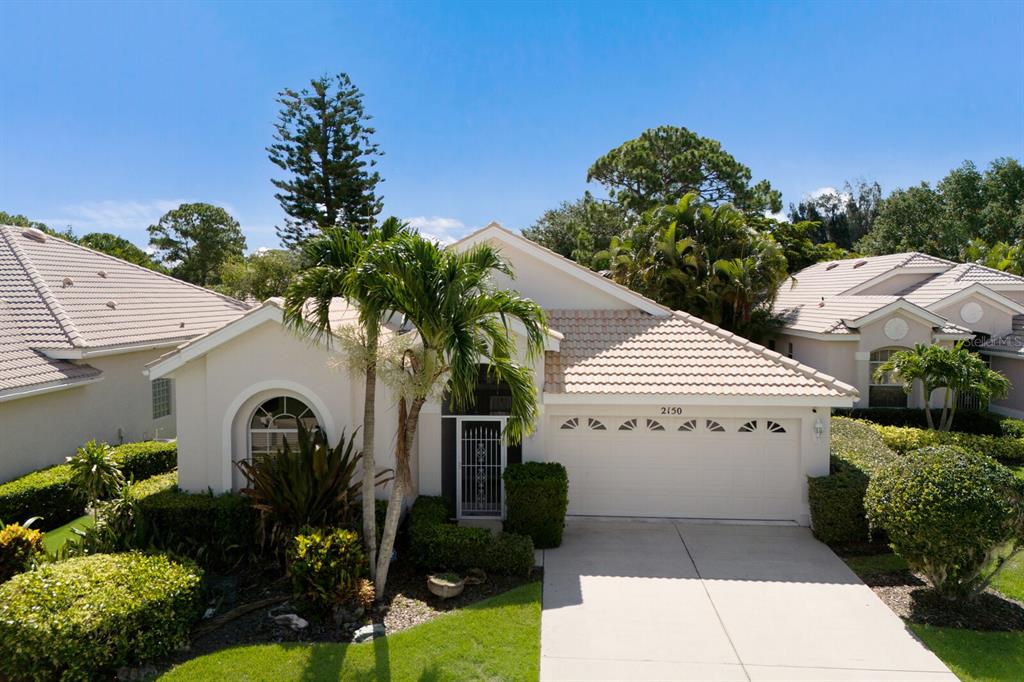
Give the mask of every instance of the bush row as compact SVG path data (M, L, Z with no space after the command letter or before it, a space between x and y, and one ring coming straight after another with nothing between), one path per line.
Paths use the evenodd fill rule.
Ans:
M471 568L480 568L489 573L528 576L534 564L534 546L531 537L512 533L504 533L494 536L486 529L457 526L448 522L450 515L445 498L421 496L414 502L409 521L410 551L414 562L427 570L448 570L461 571Z
M176 486L176 471L136 484L131 493L137 504L137 521L141 536L148 545L175 555L191 558L207 568L220 570L228 568L257 547L258 514L245 497L234 493L215 495L211 493L185 493Z
M833 409L833 416L840 416L869 421L876 424L891 426L903 426L919 428L926 428L927 424L924 410L919 408L852 408L850 409ZM961 432L985 435L1000 435L1004 433L1002 424L1007 418L992 412L981 410L958 410L954 418L954 429ZM942 410L932 410L934 421L937 425Z
M0 586L0 651L0 677L43 680L88 680L108 677L112 669L166 654L188 643L190 629L199 614L202 602L202 573L194 565L177 563L161 555L148 556L133 552L121 554L100 554L75 558L17 575Z
M66 464L60 464L28 474L12 481L0 485L0 519L7 523L20 523L33 516L42 517L35 526L41 530L49 530L60 526L82 515L84 503L73 484L71 467ZM175 442L149 441L125 444L114 448L114 456L126 478L143 479L174 469L176 465L177 446Z
M829 476L809 478L808 491L812 530L815 536L826 543L839 544L865 542L871 538L864 505L864 497L871 478L898 457L885 443L872 424L843 417L833 417L831 423L831 472Z
M506 498L506 519L503 528L508 532L531 536L535 548L552 548L561 545L568 502L568 476L565 467L559 463L527 462L508 465L503 474Z
M1024 463L1024 437L981 435L956 432L946 432L906 427L882 426L873 426L888 447L899 453L905 453L925 447L944 445L951 445L994 458L1004 463L1013 464Z

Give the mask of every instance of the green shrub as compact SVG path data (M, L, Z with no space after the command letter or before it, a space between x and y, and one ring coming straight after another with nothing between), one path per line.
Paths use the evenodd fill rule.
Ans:
M23 519L36 516L41 518L37 523L38 528L45 531L61 526L81 516L86 503L73 483L73 469L66 463L29 473L17 479L0 485L0 519ZM138 481L160 473L173 470L176 465L177 443L153 442L148 441L121 445L113 449L113 458L126 478L133 478Z
M30 473L17 479L0 485L0 519L12 520L41 517L37 524L38 528L44 531L59 527L81 516L84 510L84 501L78 493L73 481L73 469L65 463Z
M358 533L344 529L318 529L304 528L294 537L287 550L288 569L292 579L296 595L302 596L315 605L325 609L346 603L355 597L359 588L360 580L368 574L367 560L362 547L362 539Z
M114 448L114 456L125 478L140 481L174 470L177 465L177 442L144 441L124 444Z
M536 548L555 548L561 544L568 502L568 476L565 467L559 463L526 462L508 465L503 474L506 499L506 519L504 525L506 531L530 536Z
M23 571L30 567L33 562L43 557L45 553L42 536L40 532L23 526L17 523L13 523L0 528L0 583L4 582L14 575Z
M150 477L135 483L129 488L129 495L138 501L156 493L173 491L177 490L177 479L178 475L177 471L170 471L170 472Z
M831 421L831 452L829 476L808 478L808 492L812 531L816 537L826 543L835 544L867 542L871 537L863 502L868 483L873 474L894 460L897 455L886 446L881 437L870 423L834 416Z
M160 477L157 482L140 484L144 488L135 492L138 527L142 543L173 554L190 558L210 569L222 570L231 567L252 554L257 546L257 515L247 499L237 494L186 493L181 491L166 478Z
M533 566L534 561L532 540L528 536L506 533L494 536L487 530L482 528L462 527L448 522L450 515L444 498L420 496L414 504L409 519L410 552L414 562L429 570L465 570L471 568L481 568L492 573L515 575L528 575Z
M927 428L924 410L919 408L853 408L851 409L833 409L833 415L869 421L881 425ZM958 410L954 419L953 428L959 432L987 435L999 435L1003 433L1002 424L1005 418L997 413L981 410ZM932 409L934 423L938 424L941 409Z
M1005 463L1024 463L1024 439L1010 436L979 435L955 432L946 432L917 428L876 426L876 429L888 447L899 453L905 453L925 447L943 445L957 446L976 453L994 458Z
M1009 470L992 459L952 446L937 446L915 451L877 473L869 484L865 503L871 524L885 529L895 551L911 568L924 574L940 594L952 597L970 596L985 588L991 577L988 567L1001 564L995 559L1024 538L1024 514L1019 486Z
M200 612L202 574L195 566L178 564L161 555L147 556L135 552L111 555L100 554L47 565L16 576L0 586L0 670L0 676L46 680L87 680L108 677L112 669L166 654L188 643L190 628Z
M1016 438L1024 438L1024 420L1006 417L1000 423L1001 431L1001 435Z

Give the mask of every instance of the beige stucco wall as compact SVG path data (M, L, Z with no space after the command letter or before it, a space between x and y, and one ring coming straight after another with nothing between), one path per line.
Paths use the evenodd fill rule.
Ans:
M546 309L627 309L632 307L620 299L582 282L578 279L546 264L514 247L503 243L497 244L503 256L511 262L514 270L514 280L504 275L495 276L496 286L517 290L524 296L537 302Z
M995 337L1009 333L1012 329L1012 321L1013 313L1002 308L991 304L989 300L981 296L973 295L965 299L940 307L933 308L932 310L955 324L969 328L973 331L985 333ZM969 302L975 302L982 308L983 314L981 319L972 323L962 319L960 310Z
M96 439L114 444L155 438L169 438L175 436L175 413L159 420L152 419L152 397L150 380L143 374L144 366L164 352L156 350L91 358L89 364L103 371L103 381L26 398L0 402L0 482L36 469L62 462L87 440Z
M186 490L204 490L208 487L220 491L237 488L241 480L233 463L248 456L248 423L258 404L278 394L302 399L314 411L331 444L338 442L343 430L349 437L362 421L363 379L338 366L338 354L302 340L276 322L268 321L178 369L174 374L177 386L176 400L182 426L179 436L179 484ZM393 467L397 406L395 397L382 385L377 386L378 414L375 439L376 463L379 468ZM361 433L356 442L362 444Z
M1001 356L991 355L991 369L1001 373L1011 382L1011 390L1007 398L1000 400L992 400L991 405L992 410L1017 418L1024 418L1024 358L1010 358Z

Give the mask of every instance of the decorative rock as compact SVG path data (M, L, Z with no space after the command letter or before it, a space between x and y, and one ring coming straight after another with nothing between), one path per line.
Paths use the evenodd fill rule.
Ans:
M295 631L302 630L309 626L309 622L295 614L282 614L272 617L276 624L287 626Z
M480 568L471 568L466 573L465 581L467 585L477 585L485 583L487 579L486 573Z
M208 619L214 616L216 612L216 608L212 607L208 607L204 612L203 619Z
M386 635L385 625L381 624L368 624L357 629L353 635L353 643L359 643L375 639Z
M115 674L116 678L119 682L140 682L144 680L152 679L156 675L158 671L156 667L152 665L143 665L145 666L135 667L126 666L118 669Z

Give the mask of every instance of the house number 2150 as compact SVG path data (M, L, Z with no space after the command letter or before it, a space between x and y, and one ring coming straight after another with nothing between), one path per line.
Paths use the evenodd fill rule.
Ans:
M664 406L659 409L661 410L660 415L682 415L684 409L680 407L664 407Z

